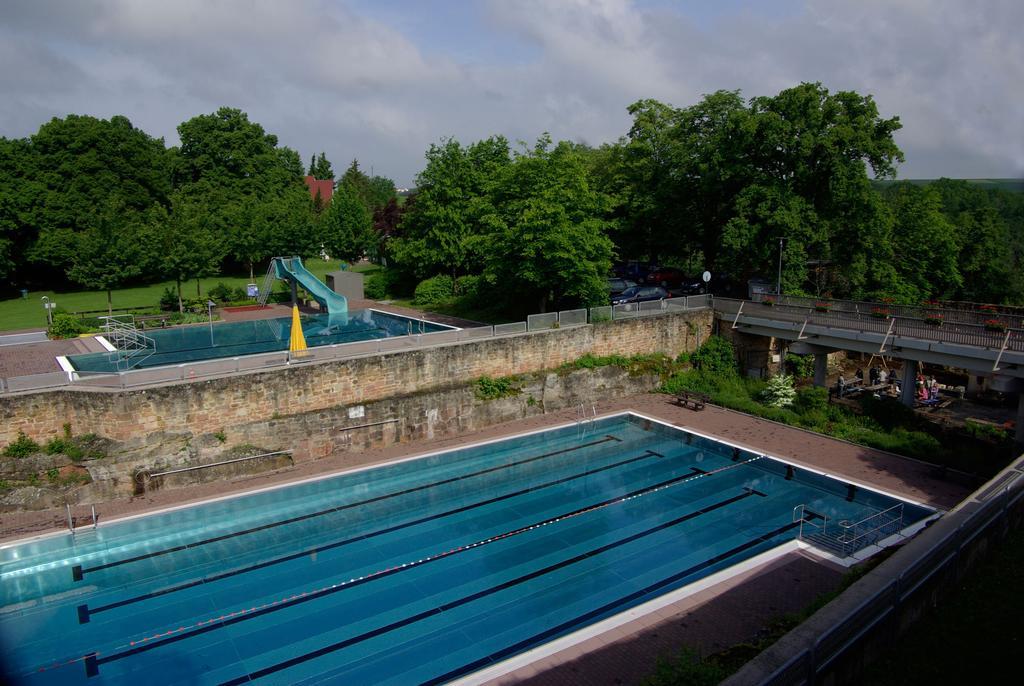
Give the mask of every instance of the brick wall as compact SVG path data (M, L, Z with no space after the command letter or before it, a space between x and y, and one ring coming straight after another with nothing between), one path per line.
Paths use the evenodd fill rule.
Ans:
M497 338L348 360L270 370L195 382L184 382L139 390L120 391L69 389L0 397L0 446L13 441L20 430L40 442L61 434L64 422L71 423L74 433L94 432L122 442L144 442L149 434L183 431L198 435L285 416L458 386L483 375L495 377L548 370L588 353L597 355L663 352L674 356L693 349L709 335L712 319L710 310L618 321L503 338Z

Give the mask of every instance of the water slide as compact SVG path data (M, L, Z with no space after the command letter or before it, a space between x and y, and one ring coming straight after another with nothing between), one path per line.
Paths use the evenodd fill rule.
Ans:
M347 299L343 296L334 292L304 267L300 257L275 257L273 261L275 276L279 279L287 280L303 287L328 313L328 328L338 325L345 325L348 320L348 306Z

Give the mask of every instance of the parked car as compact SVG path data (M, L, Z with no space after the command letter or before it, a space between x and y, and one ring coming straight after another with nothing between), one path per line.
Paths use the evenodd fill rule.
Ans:
M651 301L662 300L670 297L669 293L663 287L646 285L644 286L634 286L625 290L620 294L612 297L611 301L613 305Z
M616 277L609 277L607 280L607 285L610 295L614 296L619 294L629 288L636 286L636 282L627 279Z
M704 282L702 276L688 277L683 280L676 289L682 295L692 295L703 294L707 292L709 284Z
M618 262L614 264L612 270L614 275L620 278L631 280L638 283L643 282L649 272L658 268L657 264L651 262L632 260L624 262Z
M655 284L667 289L675 289L680 287L683 282L689 279L680 269L668 267L664 267L650 271L646 277L645 282L651 284Z

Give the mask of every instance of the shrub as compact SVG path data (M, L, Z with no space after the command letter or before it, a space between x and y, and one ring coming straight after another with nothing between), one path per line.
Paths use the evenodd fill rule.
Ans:
M30 456L40 451L40 447L38 443L26 436L23 431L19 431L17 439L4 448L3 455L7 457L13 457L17 458Z
M54 339L72 338L86 332L86 327L75 316L64 313L59 313L54 315L52 323L48 329L47 333L49 338Z
M384 300L387 296L387 281L385 273L382 271L375 272L366 279L364 286L364 297L373 300Z
M808 386L798 390L793 405L794 410L803 413L824 412L828 405L828 390L822 387Z
M811 377L814 373L814 357L811 355L799 355L792 353L786 353L785 366L789 373L800 379Z
M706 660L693 650L684 647L676 657L670 658L659 657L654 673L647 677L643 682L644 686L672 686L682 684L690 686L713 686L720 683L730 675L732 671L713 660Z
M780 374L770 378L760 396L762 401L770 407L780 408L792 406L796 397L796 392L793 386L793 381L792 377L784 374Z
M44 448L46 454L51 455L62 454L75 461L80 461L85 455L83 449L73 437L70 423L63 424L63 436L54 438L47 442Z
M454 294L454 282L451 277L444 275L439 275L422 281L416 286L413 303L420 306L439 304L452 298Z
M690 356L690 361L694 368L708 373L734 376L739 375L733 347L730 341L720 336L711 336L695 351Z
M159 301L159 307L161 311L169 312L178 310L178 297L176 292L171 286L164 289Z
M476 275L466 275L458 278L455 282L455 291L457 295L472 301L478 297L480 289L481 277Z
M474 391L476 397L482 400L489 400L518 395L521 390L517 383L517 378L512 376L507 377L493 378L487 376L483 376L476 380Z
M914 426L918 425L918 418L912 408L908 407L896 399L887 397L876 398L868 394L863 394L860 403L864 416L877 423L880 427L889 430L899 427Z
M231 299L232 291L231 287L230 287L223 282L218 282L217 285L209 289L207 294L209 298L219 302L224 302Z

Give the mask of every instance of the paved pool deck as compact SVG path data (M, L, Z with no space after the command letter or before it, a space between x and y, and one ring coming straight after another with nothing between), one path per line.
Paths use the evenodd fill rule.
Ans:
M491 684L527 683L536 686L563 684L637 684L654 670L657 657L675 654L683 644L707 654L738 643L755 641L764 626L785 613L799 611L821 593L838 587L843 569L798 550L774 560L601 635L492 680ZM669 396L653 393L609 400L595 405L599 415L630 410L795 463L946 510L956 504L972 490L973 484L962 482L934 466L712 406L698 412L677 406ZM454 437L405 443L355 454L343 453L265 474L159 492L100 504L96 508L101 522L330 473L576 421L575 408L498 425ZM5 513L0 518L0 542L66 527L64 511Z

